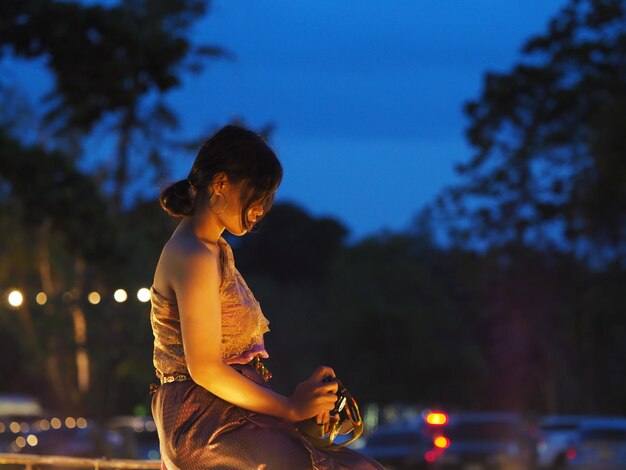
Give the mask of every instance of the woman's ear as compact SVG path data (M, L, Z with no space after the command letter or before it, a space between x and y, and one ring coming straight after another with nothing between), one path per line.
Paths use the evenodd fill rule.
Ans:
M223 172L219 172L214 175L212 186L213 192L217 194L221 194L225 185L228 184L228 176Z

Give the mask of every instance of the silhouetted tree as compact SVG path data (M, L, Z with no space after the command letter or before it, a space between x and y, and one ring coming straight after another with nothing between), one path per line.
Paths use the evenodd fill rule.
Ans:
M471 122L466 135L476 154L458 167L463 183L444 193L438 202L448 220L454 242L469 249L483 248L485 255L482 270L490 283L481 297L481 317L476 319L483 327L482 343L492 376L489 389L505 400L508 407L531 407L553 411L573 410L590 412L620 409L619 403L600 400L613 394L603 378L607 376L622 376L625 372L620 362L609 359L607 344L615 345L604 333L609 324L617 336L626 334L626 323L617 315L625 306L625 299L615 297L613 289L617 278L626 281L624 265L626 250L626 119L626 3L622 0L572 0L551 20L547 32L526 42L520 63L507 73L487 73L480 98L467 104L466 111ZM602 300L601 292L612 301Z
M472 159L458 167L464 182L446 194L442 201L450 208L454 208L456 234L470 243L482 242L494 246L512 242L543 248L559 248L581 256L594 263L617 260L623 263L626 252L626 138L626 91L626 3L622 0L571 0L550 23L547 33L527 41L519 64L507 73L487 73L481 97L465 106L471 122L466 135L476 151ZM457 223L459 216L466 221L465 225Z
M205 13L208 0L126 0L115 6L87 5L76 2L41 0L9 0L0 4L0 44L18 56L26 58L44 57L55 78L55 88L46 99L48 105L45 119L58 136L92 131L96 125L105 122L108 134L114 129L116 138L114 166L104 168L112 184L114 207L119 210L133 170L141 169L142 176L149 169L163 175L164 151L171 143L163 133L178 126L177 116L163 99L165 94L180 85L182 73L199 71L206 57L224 57L227 51L217 46L195 46L187 38L189 25Z

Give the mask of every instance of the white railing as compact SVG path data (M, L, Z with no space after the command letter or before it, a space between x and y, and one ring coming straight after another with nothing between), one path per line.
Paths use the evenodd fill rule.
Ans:
M100 459L58 456L47 456L20 454L0 454L0 468L5 465L23 465L25 470L32 470L34 466L51 466L67 468L75 468L99 470L102 469L127 469L144 470L161 469L161 465L160 461L154 460L137 460L115 459Z

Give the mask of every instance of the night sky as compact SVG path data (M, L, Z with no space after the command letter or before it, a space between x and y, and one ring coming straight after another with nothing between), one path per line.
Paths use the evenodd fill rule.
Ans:
M566 2L562 0L490 0L298 1L219 0L195 29L196 41L222 45L234 53L234 60L214 62L203 74L187 80L184 88L172 94L172 101L180 110L187 130L197 133L240 115L250 126L277 125L271 141L283 163L286 174L276 200L297 202L314 215L329 215L340 220L350 231L352 241L387 228L394 231L407 229L418 211L446 186L455 182L454 163L469 158L471 151L464 138L465 119L461 110L464 102L479 96L484 71L507 71L520 57L521 47L528 38L545 31L548 21ZM179 165L181 178L188 169L191 156Z
M386 229L397 231L407 229L420 209L448 185L455 183L454 163L466 160L472 153L463 136L467 123L461 110L464 102L478 97L485 71L507 71L519 60L521 47L529 37L544 32L549 20L565 5L567 0L395 0L386 2L367 0L336 1L316 0L214 0L207 16L194 24L193 42L220 45L234 54L232 60L211 61L202 74L187 76L181 88L169 94L167 101L181 117L180 138L206 135L234 118L243 118L248 126L258 129L269 123L276 125L271 141L286 171L276 200L294 202L316 216L327 215L340 220L350 232L351 242ZM29 85L32 93L40 95L52 86L40 63L4 62L3 73ZM171 162L172 179L185 178L195 154L180 154ZM98 158L111 154L100 138L87 150ZM147 188L156 195L158 188Z

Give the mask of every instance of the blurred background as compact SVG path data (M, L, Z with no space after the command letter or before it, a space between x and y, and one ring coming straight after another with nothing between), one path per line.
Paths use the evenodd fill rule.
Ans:
M177 223L159 208L156 195L167 183L185 178L201 142L226 123L244 124L265 136L283 161L285 176L274 207L257 233L230 239L237 264L271 322L267 338L274 388L287 394L319 364L330 364L362 404L399 409L500 410L535 415L578 413L619 415L626 412L626 316L626 4L625 0L425 1L294 2L173 0L80 1L10 0L0 3L0 392L19 404L28 398L61 415L106 420L116 416L150 417L148 385L155 380L147 296L159 252Z

